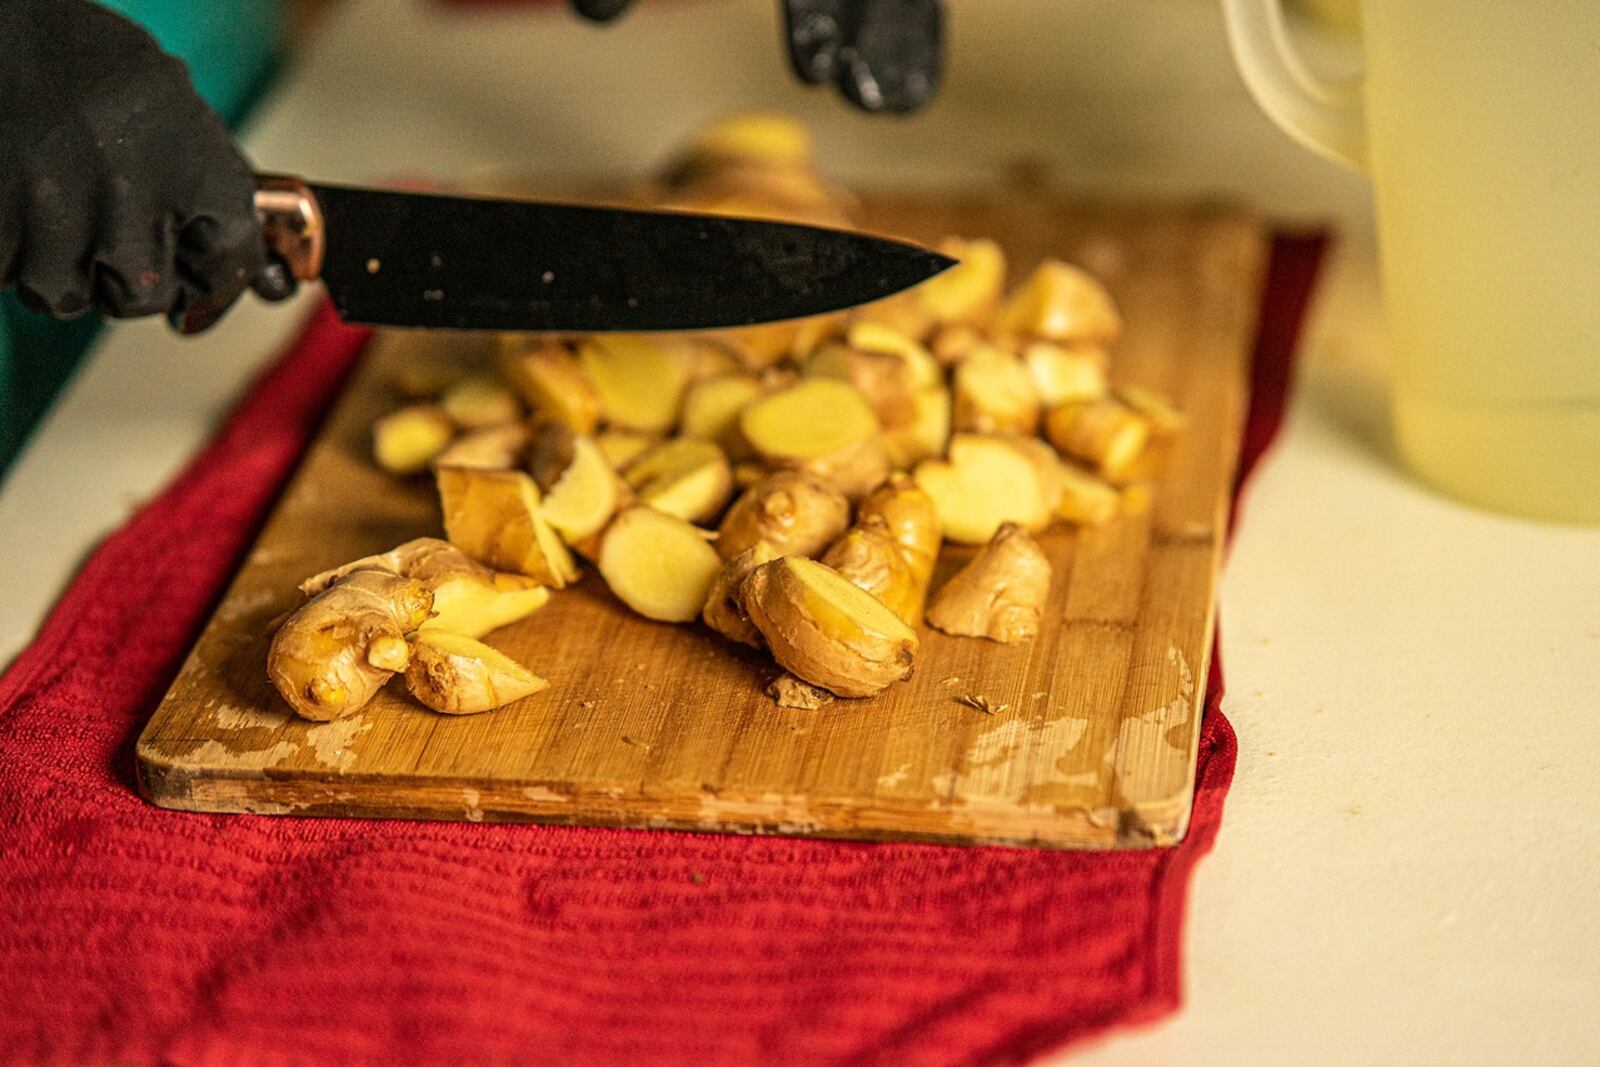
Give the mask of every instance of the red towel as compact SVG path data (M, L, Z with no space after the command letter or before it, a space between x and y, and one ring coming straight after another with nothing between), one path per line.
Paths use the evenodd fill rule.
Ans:
M1236 752L1215 664L1210 679L1191 832L1177 848L1112 854L890 845L595 829L177 814L150 807L134 792L131 747L367 338L323 310L182 476L92 556L37 640L0 682L0 1061L15 1063L833 1063L933 1064L1018 1061L1114 1025L1158 1018L1179 1004L1181 925L1188 873L1216 836ZM1282 408L1293 345L1322 248L1317 238L1277 241L1263 315L1245 469L1268 444Z

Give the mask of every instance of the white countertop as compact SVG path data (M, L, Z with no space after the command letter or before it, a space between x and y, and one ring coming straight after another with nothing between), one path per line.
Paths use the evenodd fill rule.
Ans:
M1396 468L1387 436L1375 273L1364 184L1292 147L1255 112L1231 70L1211 1L952 0L952 64L944 96L927 116L903 123L851 115L829 95L790 84L780 61L771 3L681 1L651 5L604 31L557 16L446 11L412 0L349 0L261 111L245 143L258 166L338 181L407 174L459 177L479 172L637 175L709 116L754 105L791 109L816 124L830 170L848 180L983 181L1019 155L1048 159L1061 183L1118 194L1232 195L1289 218L1335 220L1344 234L1316 310L1285 432L1248 491L1222 594L1223 652L1241 755L1218 845L1198 869L1188 921L1187 1004L1177 1017L1070 1053L1075 1063L1585 1062L1600 1059L1600 1029L1590 1021L1600 983L1600 635L1600 530L1543 526L1471 511L1421 489ZM153 321L111 328L0 490L1 662L24 645L86 552L165 482L205 439L256 370L292 335L300 315L250 302L201 339L178 340Z

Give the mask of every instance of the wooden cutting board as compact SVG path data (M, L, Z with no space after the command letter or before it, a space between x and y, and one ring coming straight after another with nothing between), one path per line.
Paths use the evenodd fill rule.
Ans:
M924 631L915 676L872 699L837 701L815 712L777 708L762 689L777 672L767 657L720 640L701 627L651 623L624 610L592 572L527 620L489 639L552 683L544 693L489 714L450 718L421 709L393 685L353 717L319 725L294 718L264 677L268 623L297 602L296 583L314 572L442 528L431 484L402 485L369 463L370 424L396 402L386 386L396 366L425 350L467 362L482 360L490 342L475 335L380 334L137 745L142 790L156 805L191 811L541 822L857 838L1089 848L1160 846L1181 839L1188 823L1223 532L1240 435L1265 245L1263 226L1240 214L1200 207L1078 208L1040 194L874 197L866 205L874 228L930 242L947 233L995 236L1007 249L1016 279L1046 254L1085 264L1108 283L1128 325L1113 357L1117 376L1175 397L1190 426L1160 457L1150 482L1129 490L1127 514L1098 530L1055 530L1041 539L1055 572L1044 628L1036 641L1011 647Z

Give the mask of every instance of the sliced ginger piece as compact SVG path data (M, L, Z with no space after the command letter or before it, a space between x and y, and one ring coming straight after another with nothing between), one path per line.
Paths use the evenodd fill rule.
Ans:
M433 400L463 378L466 372L460 365L435 359L417 359L408 362L397 368L392 379L393 386L400 395L413 400Z
M1032 532L1046 528L1051 518L1046 502L1046 492L1034 463L1007 438L958 433L951 440L947 460L925 460L917 465L913 475L917 485L933 499L945 539L968 544L985 544L1004 523L1013 522Z
M800 461L793 461L790 465L795 469L810 473L835 487L852 502L859 501L883 483L890 476L894 469L885 440L880 436L874 436L827 454Z
M719 330L696 332L695 337L722 346L732 353L744 369L754 372L758 372L772 366L791 355L800 326L792 321L785 321Z
M520 471L485 471L457 468L442 468L437 475L447 540L467 554L494 569L527 575L559 590L580 576L577 566L563 541L541 512L539 491L531 476Z
M953 376L953 426L959 432L1031 435L1037 431L1040 418L1040 403L1033 379L1026 366L1018 357L998 346L985 344L974 347L956 367Z
M998 530L993 539L939 589L927 611L928 625L952 635L981 637L1004 643L1030 639L1037 635L1051 580L1051 567L1041 548L1027 532L1015 524L1007 523Z
M860 520L827 550L820 561L853 584L872 595L906 624L913 627L920 624L929 580L911 562L881 515Z
M811 166L814 154L814 143L810 129L803 123L782 112L754 111L730 115L702 129L690 143L686 157L700 166L755 162L767 165L805 170Z
M659 434L613 428L601 432L594 440L610 466L620 472L646 451L662 440Z
M914 571L924 583L931 579L943 537L938 515L933 499L908 475L901 473L893 476L861 503L857 513L857 521L881 520Z
M1050 258L1041 263L1016 291L1001 305L991 324L995 334L1020 338L1037 338L1070 343L1109 344L1119 336L1122 326L1121 319L1109 294L1097 279L1082 269Z
M777 557L775 550L766 541L759 541L752 547L724 562L710 588L701 616L702 620L709 628L733 641L760 648L762 638L751 622L744 606L742 587L743 581L754 568Z
M508 470L518 466L529 442L529 430L523 422L514 422L472 431L457 438L432 460L434 468L451 466L487 470Z
M1115 397L1129 408L1145 418L1149 422L1152 433L1159 436L1168 436L1179 432L1187 422L1186 418L1168 399L1153 391L1133 384L1125 384L1117 387L1114 392Z
M1025 347L1022 356L1041 402L1048 408L1066 403L1098 399L1106 395L1108 386L1103 350L1093 346L1064 346L1045 341L1035 341Z
M381 468L394 474L409 474L421 472L449 445L455 434L454 422L438 406L431 404L418 404L402 408L379 419L373 426L373 458Z
M921 343L889 325L869 320L851 323L846 335L846 345L855 351L896 356L904 363L911 387L920 389L944 384L944 378L940 365L930 352Z
M627 606L644 617L667 622L689 622L699 617L723 562L709 542L707 533L683 520L643 505L623 511L607 528L599 549L598 567L610 590Z
M1069 464L1063 463L1060 469L1062 494L1055 510L1057 517L1076 525L1100 525L1115 517L1120 508L1122 497L1117 488Z
M579 345L578 358L585 375L594 386L601 411L609 422L621 427L649 431L667 431L677 421L682 395L688 380L688 369L681 355L664 342L639 335L601 335L588 338Z
M843 334L846 325L847 313L836 312L800 320L793 323L795 330L788 355L797 362L804 362L816 348L825 342L837 339Z
M548 683L505 654L471 637L442 630L424 630L415 636L410 662L404 671L406 688L415 699L433 710L446 714L472 714L495 709L544 690Z
M565 344L552 340L537 340L531 347L502 347L498 364L501 374L519 394L538 419L560 423L581 434L593 434L600 422L601 414L599 397L578 361Z
M461 379L441 395L439 405L458 426L465 430L473 430L513 423L521 419L523 413L521 404L511 388L498 379L485 375L473 375Z
M893 353L864 351L842 344L830 342L819 347L804 364L805 375L843 381L855 386L868 401L882 425L890 429L907 425L915 419L915 386L909 366L903 358Z
M714 442L682 436L668 440L646 452L625 470L624 477L641 502L667 514L695 523L708 522L718 517L726 507L733 491L733 476L727 457Z
M882 324L915 341L921 341L930 334L936 322L913 291L904 291L850 310L848 320L851 325L862 322L872 322Z
M762 387L755 377L742 373L734 373L706 378L695 383L686 392L679 432L684 436L717 442L726 449L731 435L737 432L739 414L745 406L761 395Z
M334 581L289 616L274 634L268 651L267 672L272 684L300 717L325 722L354 713L370 700L394 672L405 667L409 657L406 635L419 627L428 617L434 598L422 581L375 569L358 571Z
M744 581L743 592L746 610L779 664L802 680L845 697L869 696L911 675L918 643L916 632L870 594L823 564L799 557L783 557L756 567Z
M443 629L475 638L528 616L547 602L549 593L536 579L522 575L496 572L463 553L460 549L439 538L416 538L385 553L365 557L306 579L298 588L308 597L317 595L350 575L364 571L379 571L421 581L432 595L432 614L420 625L420 629Z
M957 264L924 282L912 291L930 317L941 323L981 323L987 320L998 304L1004 288L1007 258L994 240L947 237L938 244L938 251L957 260Z
M878 436L879 422L870 404L859 390L849 384L824 377L808 377L757 400L742 410L739 426L743 438L764 459L775 466L802 469L835 484L849 499L858 499L882 482L891 469L886 449Z
M859 390L848 383L824 377L809 377L765 396L743 408L738 421L742 435L758 453L769 460L790 462L828 455L877 435L880 425L871 405Z
M1150 423L1144 416L1118 401L1107 399L1062 405L1051 409L1046 418L1046 437L1059 452L1084 462L1104 477L1115 480L1125 474L1141 455L1150 437Z
M835 486L802 471L777 471L746 490L722 519L715 547L723 559L731 559L765 540L778 555L809 556L819 554L850 525L850 503Z
M897 470L908 470L923 459L943 455L951 433L952 413L952 397L948 389L940 385L917 391L913 397L914 418L908 425L884 432L882 440L892 467Z
M624 486L593 439L573 433L568 427L552 423L542 427L536 436L529 465L535 481L544 493L538 510L568 545L579 547L599 532L628 501Z
M988 343L988 339L983 331L977 327L963 323L952 323L940 327L929 342L929 351L940 366L947 367L955 365L972 349L979 344Z

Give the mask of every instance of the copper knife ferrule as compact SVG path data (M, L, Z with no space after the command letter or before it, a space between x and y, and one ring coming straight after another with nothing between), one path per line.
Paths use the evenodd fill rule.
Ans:
M325 250L325 227L322 213L309 186L299 178L287 175L263 174L256 176L254 207L260 221L268 251L284 259L297 281L311 281L320 277Z

